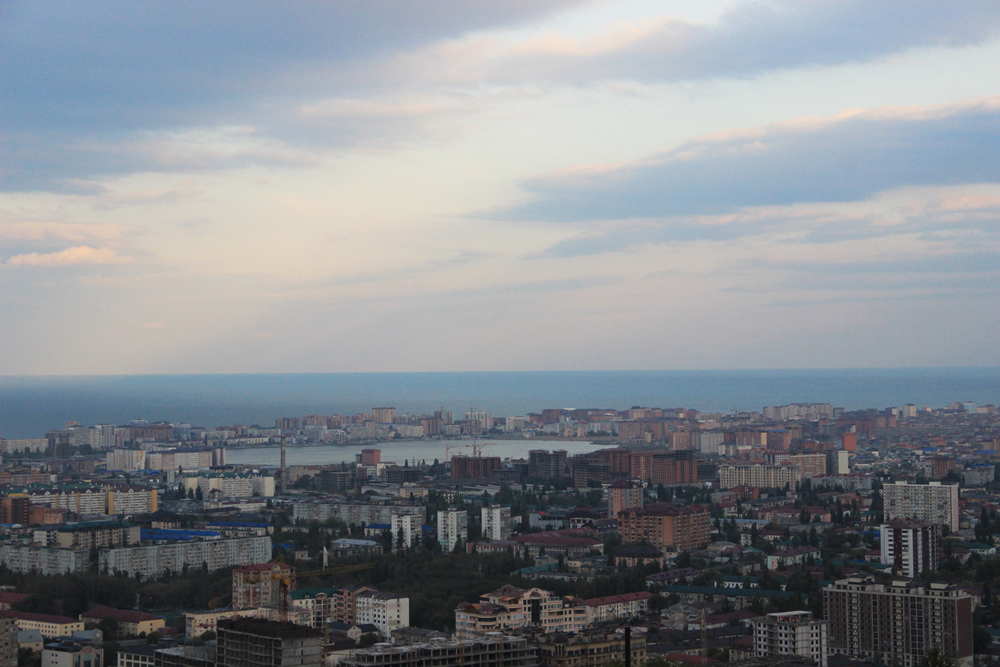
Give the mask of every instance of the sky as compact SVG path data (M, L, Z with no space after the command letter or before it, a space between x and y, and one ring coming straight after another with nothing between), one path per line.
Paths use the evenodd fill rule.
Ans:
M1000 4L990 0L741 0L347 0L339 1L7 1L0 3L0 375L81 374L1000 366Z

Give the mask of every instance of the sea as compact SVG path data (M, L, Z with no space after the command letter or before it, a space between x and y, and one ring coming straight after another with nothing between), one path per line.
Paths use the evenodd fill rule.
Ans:
M381 452L381 460L401 465L440 462L450 460L450 456L461 454L471 455L473 440L433 440L391 441L358 445L324 445L286 448L286 464L291 465L323 465L355 461L355 455L367 448L378 448ZM528 458L529 451L534 449L553 450L566 450L569 456L595 451L594 443L583 440L551 440L528 438L514 439L493 439L477 440L475 444L480 447L483 456L498 456L502 458ZM232 464L246 464L273 467L280 467L280 447L270 446L257 448L226 449L226 462Z
M125 424L134 419L163 420L208 427L239 424L273 425L276 418L312 414L352 414L370 411L373 406L394 406L401 413L427 413L443 407L459 417L471 409L491 411L495 416L522 415L548 408L628 408L632 406L681 407L713 412L761 410L764 406L809 402L830 403L846 409L883 408L911 403L921 406L943 407L954 401L1000 405L1000 367L973 368L647 371L592 371L262 374L65 376L0 376L0 438L43 438L45 430L62 427L65 422Z

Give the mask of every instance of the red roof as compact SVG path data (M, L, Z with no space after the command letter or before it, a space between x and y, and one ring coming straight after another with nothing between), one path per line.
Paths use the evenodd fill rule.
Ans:
M62 616L10 610L0 610L0 616L4 617L13 618L21 620L55 624L65 624L80 623L80 620Z
M0 591L0 604L15 604L27 598L29 594L18 593L6 591Z
M124 610L98 605L92 605L90 610L81 614L79 619L101 620L105 618L110 617L119 622L128 623L138 623L144 621L159 620L163 620L162 617L155 616L144 612L131 610Z

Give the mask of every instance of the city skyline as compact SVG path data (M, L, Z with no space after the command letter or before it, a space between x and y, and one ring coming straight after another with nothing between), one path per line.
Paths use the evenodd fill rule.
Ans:
M78 3L6 3L0 15L0 375L648 369L722 369L998 366L1000 234L1000 124L1000 8L991 3L679 0L675 2L558 0L474 3L437 0L419 3Z

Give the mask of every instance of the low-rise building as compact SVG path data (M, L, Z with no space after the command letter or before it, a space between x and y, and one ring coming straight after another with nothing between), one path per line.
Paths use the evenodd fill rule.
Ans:
M11 618L15 620L19 631L30 630L37 630L46 638L52 638L64 636L71 636L75 631L84 631L84 623L80 620L62 616L10 610L1 610L0 618Z
M409 598L399 596L393 593L374 591L367 591L357 596L357 605L356 622L360 625L371 624L378 628L383 637L389 637L392 631L405 627L410 626L409 609Z
M88 643L75 641L65 638L59 641L45 645L42 652L42 667L104 667L104 653L103 648L96 647Z
M480 603L462 603L456 610L456 634L460 637L472 637L493 632L502 632L509 629L536 627L546 632L579 632L587 623L588 609L583 600L576 598L563 598L550 591L536 588L521 589L508 585L480 597Z
M538 646L539 667L597 667L610 664L626 664L626 650L624 634L617 632L584 631L579 633L564 633L538 634L532 637L532 641ZM631 665L642 665L646 660L646 638L640 633L633 633L630 639Z
M649 600L654 596L649 592L636 592L585 600L588 611L588 623L594 622L631 619L637 617L644 617L649 611Z
M113 618L117 623L118 631L120 636L138 636L143 634L148 635L165 627L165 619L148 613L132 610L123 610L97 605L92 605L91 609L81 614L79 618L88 626L95 627L105 618Z
M498 633L493 635L465 639L457 641L433 638L426 642L399 644L380 643L368 648L353 650L338 663L342 667L525 667L540 667L537 656L538 650L523 637L504 636Z

